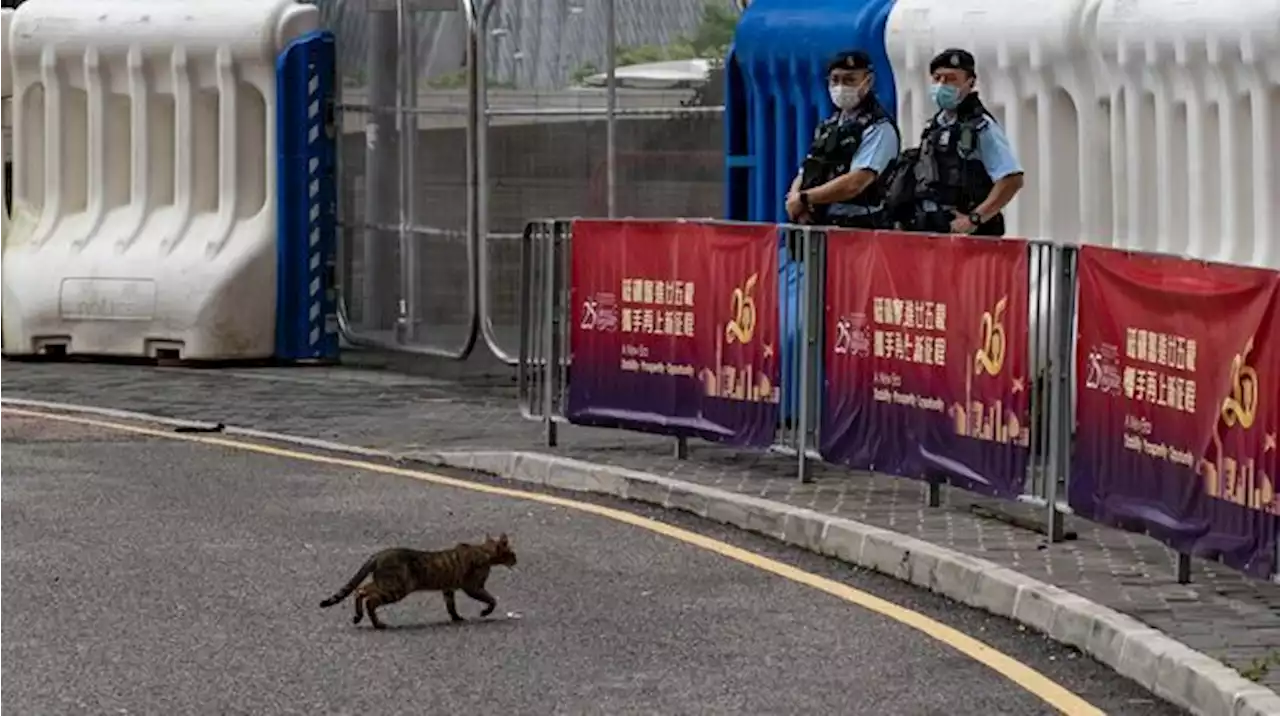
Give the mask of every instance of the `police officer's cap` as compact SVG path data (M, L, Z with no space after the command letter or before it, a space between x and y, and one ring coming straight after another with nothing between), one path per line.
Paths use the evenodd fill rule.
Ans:
M970 52L957 48L950 48L944 50L934 57L929 66L929 70L931 74L939 69L949 68L962 70L972 75L976 75L976 60Z
M835 70L873 70L871 58L866 52L859 50L850 50L841 52L834 56L829 63L827 69L828 73Z

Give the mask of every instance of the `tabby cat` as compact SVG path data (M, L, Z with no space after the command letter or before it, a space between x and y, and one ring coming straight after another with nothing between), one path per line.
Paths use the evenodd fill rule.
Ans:
M356 591L353 624L360 624L366 610L371 624L376 630L386 627L377 616L376 609L381 606L396 603L415 591L442 591L449 617L455 622L465 621L457 612L454 592L460 589L468 596L487 605L481 612L481 616L489 616L494 610L498 601L483 587L493 565L515 566L517 559L505 533L495 539L487 535L482 545L460 543L451 549L427 551L398 547L384 549L371 556L340 590L319 604L323 608L334 606ZM370 574L373 579L363 586L358 586Z

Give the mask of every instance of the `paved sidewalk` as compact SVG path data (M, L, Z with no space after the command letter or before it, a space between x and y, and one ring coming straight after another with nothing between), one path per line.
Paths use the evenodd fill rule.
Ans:
M1247 579L1228 569L1196 560L1191 585L1176 584L1174 555L1153 540L1069 518L1067 527L1080 535L1077 540L1049 546L1041 535L974 512L974 507L1011 507L956 490L944 489L942 507L926 508L919 483L815 465L815 484L801 485L794 481L794 461L777 456L741 453L693 441L689 461L674 460L671 439L562 425L558 455L640 471L781 502L877 526L989 560L1127 614L1259 680L1271 689L1280 689L1280 585ZM212 421L402 453L449 451L549 451L543 447L540 426L519 419L512 389L462 385L383 373L342 369L259 369L204 371L93 364L40 364L3 362L3 397L36 399L129 410L182 419ZM1255 665L1273 659L1269 670Z

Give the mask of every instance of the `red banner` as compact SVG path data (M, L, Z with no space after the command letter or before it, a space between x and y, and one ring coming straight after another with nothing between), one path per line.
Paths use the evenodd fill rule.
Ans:
M1028 248L1025 241L881 232L829 231L826 285L827 306L825 354L828 390L822 413L821 451L827 461L912 478L939 477L979 492L1007 496L1022 493L1027 461L1030 377L1027 372Z
M701 222L577 220L573 227L570 304L577 315L571 330L572 371L566 413L572 422L699 437L739 445L769 445L777 432L779 388L778 228L770 225Z
M1080 250L1077 364L1077 437L1070 496L1072 508L1087 518L1152 534L1182 552L1220 559L1233 567L1263 577L1273 571L1280 510L1277 494L1277 436L1280 426L1280 273L1144 255L1086 246Z

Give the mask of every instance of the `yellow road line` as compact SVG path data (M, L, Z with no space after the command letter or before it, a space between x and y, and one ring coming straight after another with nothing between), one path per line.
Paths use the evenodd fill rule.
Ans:
M622 510L545 494L477 483L427 472L205 435L169 432L122 423L6 407L3 413L61 421L150 436L217 446L333 466L407 477L434 484L568 508L641 528L698 547L829 594L913 628L928 636L985 665L1063 713L1072 716L1096 716L1104 712L1034 669L972 637L926 616L852 587L706 536Z

